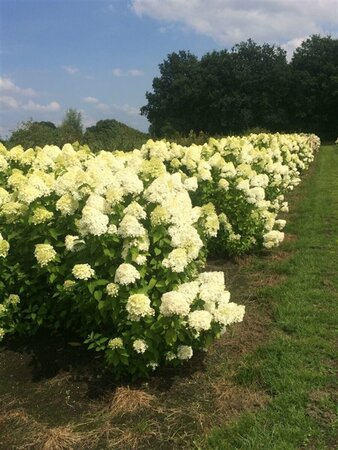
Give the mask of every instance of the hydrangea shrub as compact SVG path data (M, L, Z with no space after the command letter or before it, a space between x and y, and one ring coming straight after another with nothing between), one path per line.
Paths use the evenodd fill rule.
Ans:
M159 365L179 363L190 358L196 350L205 349L232 323L242 321L245 308L230 302L230 293L225 289L223 273L200 273L205 261L205 241L216 234L220 223L212 205L192 206L189 191L197 189L196 179L184 176L180 173L169 173L161 160L157 158L145 159L140 151L113 154L103 151L94 156L87 147L74 147L68 144L61 149L55 146L25 150L20 146L10 149L0 148L0 339L6 334L34 334L41 326L61 334L67 331L75 333L87 343L89 348L103 352L108 365L113 366L116 377L128 373L135 377L145 375Z
M190 184L193 178L198 187L192 194L193 205L200 205L211 202L214 206L219 217L220 229L217 237L209 242L209 247L213 253L223 256L229 254L241 254L260 247L271 248L280 244L284 238L282 230L285 225L285 220L277 218L279 212L288 212L288 205L284 198L285 194L300 182L300 174L308 167L320 145L320 140L316 135L280 134L268 134L263 133L240 137L232 136L217 140L211 138L207 144L184 147L170 142L149 140L141 149L144 158L157 158L165 164L168 170L173 172L179 170L187 178L185 183Z

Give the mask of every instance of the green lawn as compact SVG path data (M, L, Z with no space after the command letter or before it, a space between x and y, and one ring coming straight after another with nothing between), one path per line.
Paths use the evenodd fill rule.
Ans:
M338 296L338 149L332 146L324 146L321 150L310 172L291 198L291 214L286 232L295 237L281 247L291 253L290 257L273 264L257 259L256 266L262 271L288 275L280 285L261 289L258 293L258 301L272 308L273 318L273 329L269 339L255 351L243 359L236 371L235 377L238 383L248 386L257 386L271 395L271 401L267 407L253 414L245 414L238 420L214 430L208 438L208 449L259 449L280 450L309 449L320 450L335 448L337 417L337 366Z
M224 270L233 301L247 305L245 321L232 327L206 354L198 355L180 370L165 370L144 383L129 386L125 384L115 385L105 376L97 374L95 361L73 343L38 340L27 343L12 342L10 346L0 348L0 449L87 450L217 449L222 450L315 450L334 449L337 438L335 426L337 398L336 363L338 281L338 149L332 146L324 146L301 184L289 197L290 209L285 241L279 249L230 261L209 261L209 270Z

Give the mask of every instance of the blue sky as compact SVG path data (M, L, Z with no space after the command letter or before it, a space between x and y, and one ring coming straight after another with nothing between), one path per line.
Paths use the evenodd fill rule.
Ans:
M290 52L305 38L315 33L337 37L338 17L338 2L333 0L215 0L0 0L0 135L5 136L22 122L31 118L35 120L49 120L59 124L67 108L75 108L82 112L84 125L89 126L103 118L114 118L141 130L147 130L148 124L145 118L139 115L139 108L146 103L145 92L151 90L153 78L159 74L158 66L172 51L189 50L199 57L208 51L231 47L236 43L251 37L258 43L268 42L281 45Z

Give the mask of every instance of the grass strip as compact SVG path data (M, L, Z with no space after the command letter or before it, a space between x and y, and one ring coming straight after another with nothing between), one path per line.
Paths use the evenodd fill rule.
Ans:
M338 292L338 149L333 146L323 146L310 171L290 199L291 216L287 231L295 238L286 242L282 248L291 252L291 257L272 263L258 258L254 265L265 272L287 275L283 283L276 286L261 288L258 293L258 302L269 305L273 313L273 330L269 340L243 359L235 374L236 383L261 388L272 397L269 405L255 413L245 413L238 420L211 431L206 446L211 449L282 450L307 449L319 450L334 449L337 441L337 383L336 378L338 314L337 308Z

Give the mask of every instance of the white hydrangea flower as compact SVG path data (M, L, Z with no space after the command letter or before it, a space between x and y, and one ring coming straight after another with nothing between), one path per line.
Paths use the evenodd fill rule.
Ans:
M167 258L163 259L162 263L163 267L171 269L174 272L178 273L183 272L188 264L188 258L186 250L181 248L178 248L173 250L168 254Z
M6 300L6 304L16 305L20 303L20 299L19 295L15 294L10 294Z
M209 330L211 328L211 324L213 317L211 313L210 315L210 312L203 310L198 310L191 312L188 317L188 321L189 327L197 331L195 332L205 331Z
M4 257L3 258L7 257L10 247L10 246L9 242L2 237L1 232L0 234L0 257Z
M150 216L152 226L165 225L169 223L170 219L170 214L168 210L159 204L152 212Z
M0 303L0 317L5 315L7 312L8 311L6 306L5 305Z
M232 323L242 322L245 311L245 307L234 303L229 303L223 303L215 310L213 314L214 316L214 320L219 323L224 327Z
M190 300L184 293L175 291L169 291L171 292L164 293L161 298L161 302L160 311L162 315L167 316L177 315L184 316L188 315L190 311Z
M46 208L42 207L38 207L34 209L32 218L32 222L35 226L36 225L50 221L53 217L54 216L53 212L47 210Z
M107 234L112 235L116 234L117 232L117 228L115 224L110 224L107 229Z
M4 328L0 327L0 342L2 341L5 335L5 331Z
M4 156L0 154L0 172L5 172L7 169L9 165L7 161L4 157Z
M145 235L146 231L142 224L141 224L135 216L128 214L126 214L121 221L118 227L117 234L125 238L128 237L136 238L137 237L141 237Z
M140 266L144 265L146 263L147 259L148 258L144 255L138 255L135 259L135 263Z
M133 265L126 263L122 263L117 269L115 275L115 282L122 285L127 285L135 283L141 277L139 272Z
M76 244L77 245L82 243L83 245L85 242L86 241L79 239L79 236L69 235L68 234L65 238L65 246L67 251L71 251L71 252L75 251Z
M193 355L193 351L191 346L183 345L182 345L178 347L177 354L178 359L183 360L190 360Z
M200 297L203 301L208 302L216 302L220 298L224 291L224 272L205 272L199 275L198 280L201 284L200 287Z
M225 178L221 178L218 183L219 188L225 190L225 191L229 189L229 183Z
M25 214L27 210L27 206L19 202L12 201L6 202L8 203L3 204L0 210L0 215L2 215L6 218L7 222L12 223L16 222L19 219Z
M143 191L144 187L142 181L134 171L126 168L118 172L116 175L123 189L124 195L133 194L139 194Z
M150 298L143 294L134 294L129 297L127 302L126 309L129 314L129 318L134 321L138 321L142 318L150 315L154 315L155 311L150 305Z
M148 363L147 362L147 367L151 368L153 371L158 367L158 363L154 362L156 361L152 361Z
M85 280L87 280L91 278L95 275L95 271L91 267L89 264L77 264L73 266L72 272L73 274L76 279Z
M244 193L248 193L250 189L250 184L248 179L243 179L237 183L237 189L244 192Z
M65 280L63 284L63 288L67 291L71 291L74 287L76 284L77 283L73 280Z
M177 357L175 353L171 351L167 352L166 356L166 360L169 361L171 361L177 358Z
M7 190L2 187L0 187L0 207L4 204L10 201L10 195Z
M142 354L147 350L148 346L145 342L145 341L140 339L136 339L133 343L133 347L136 352Z
M188 259L190 261L197 259L200 251L203 246L203 242L200 237L197 230L191 225L187 225L185 226L173 226L169 227L168 231L171 238L171 243L173 247L178 248L183 248L186 250Z
M129 215L133 216L137 219L146 219L147 215L145 210L144 209L138 202L134 201L128 205L124 210L123 212L125 215Z
M52 245L48 244L36 244L34 254L37 261L40 266L43 267L47 266L51 261L55 260L57 254Z
M190 282L187 282L180 285L177 289L177 291L183 294L189 303L190 304L195 300L199 293L200 286L198 281L194 281Z
M108 283L106 287L106 291L109 296L114 298L115 297L118 295L119 290L119 286L115 283Z
M106 199L98 194L92 193L88 198L86 202L86 206L93 208L99 211L103 214L107 214L109 213L111 208L110 207Z
M108 348L112 349L112 350L120 348L123 348L123 339L118 337L112 339L110 339L107 344Z
M216 237L219 229L220 227L220 225L218 217L216 213L211 213L213 214L210 214L206 217L204 225L207 235L212 237Z
M100 236L106 233L108 228L109 221L109 217L98 210L89 206L85 206L82 211L82 217L79 222L78 227L79 231L83 232L87 232L95 236Z
M264 241L263 242L263 246L268 249L278 246L283 241L285 236L283 232L276 230L271 230L263 236Z
M56 203L56 209L60 211L62 215L72 215L77 209L79 205L78 201L69 193L66 193L60 197Z
M21 186L18 192L18 200L28 205L34 201L38 198L42 196L42 193L35 187L28 183L23 186Z
M284 229L284 228L286 224L286 220L281 219L277 219L276 221L275 219L275 226L280 230Z
M194 176L186 179L185 180L183 184L186 189L193 192L197 190L198 186L198 181L196 177Z
M288 202L284 202L283 201L282 206L280 210L282 212L287 212L289 211Z

